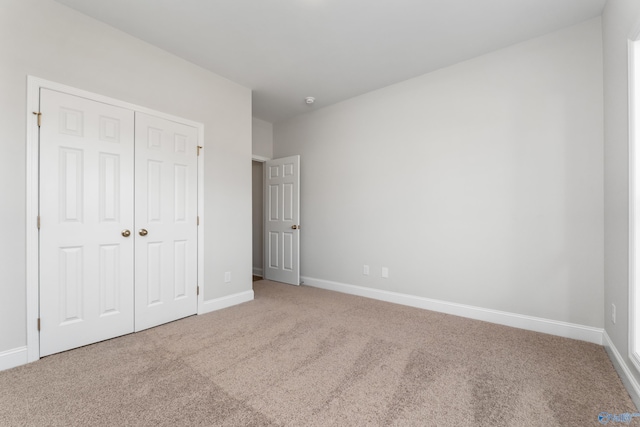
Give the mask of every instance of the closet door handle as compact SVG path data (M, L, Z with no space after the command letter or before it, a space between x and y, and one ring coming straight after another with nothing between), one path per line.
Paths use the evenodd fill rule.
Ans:
M139 235L142 236L146 236L148 233L149 232L145 229L140 229L139 231Z
M121 232L121 233L123 237L129 237L131 234L130 230L126 229Z

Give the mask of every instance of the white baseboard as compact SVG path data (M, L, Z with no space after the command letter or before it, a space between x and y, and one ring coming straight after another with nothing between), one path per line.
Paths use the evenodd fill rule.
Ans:
M605 348L610 358L624 385L637 408L640 408L640 385L631 372L628 366L611 340L606 331L603 332Z
M1 352L0 353L0 371L6 370L15 367L26 364L28 362L27 353L27 348L28 347L24 346Z
M388 291L340 283L308 277L301 277L304 284L310 286L389 302L483 321L569 338L580 340L602 345L603 341L603 329L547 319L472 306Z
M258 267L253 267L253 275L261 277L263 277L263 269Z
M204 301L204 302L199 310L198 314L204 314L236 305L246 302L254 300L254 291L252 290L247 291L211 300Z

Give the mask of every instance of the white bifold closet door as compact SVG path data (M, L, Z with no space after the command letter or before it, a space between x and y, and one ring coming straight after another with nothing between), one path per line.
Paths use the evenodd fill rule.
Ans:
M194 314L197 310L197 130L192 127L96 101L48 89L41 89L40 166L40 355L47 355L122 335Z

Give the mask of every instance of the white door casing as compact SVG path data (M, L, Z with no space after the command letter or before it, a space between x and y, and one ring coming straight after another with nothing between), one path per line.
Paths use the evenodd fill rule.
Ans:
M198 130L194 127L156 117L151 115L136 112L135 139L135 178L136 182L135 205L136 242L135 255L135 330L137 331L191 315L197 312L197 171Z
M300 222L300 155L266 161L264 169L264 209L264 279L296 285L300 285L300 264L299 260Z
M132 332L134 327L133 281L134 277L133 262L134 248L133 235L125 237L123 230L133 231L133 141L134 113L130 110L47 89L41 89L40 110L45 118L40 129L41 148L40 195L41 228L40 233L40 317L43 327L40 337L40 355L43 356Z

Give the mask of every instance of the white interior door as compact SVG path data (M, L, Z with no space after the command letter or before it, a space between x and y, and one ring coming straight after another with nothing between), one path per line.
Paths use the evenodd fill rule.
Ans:
M133 188L134 112L125 109L43 88L40 94L42 118L40 133L40 213L41 217L40 240L40 355L43 356L132 332L134 328L134 269L133 265L134 237L124 232L129 229L133 234Z
M135 171L136 183L135 206L136 241L135 256L135 331L144 329L197 313L197 144L198 133L196 128L153 116L136 112L135 141Z
M299 206L300 190L300 156L294 156L272 160L265 162L264 197L264 224L264 279L296 285L300 285L299 241L300 225L300 210Z

